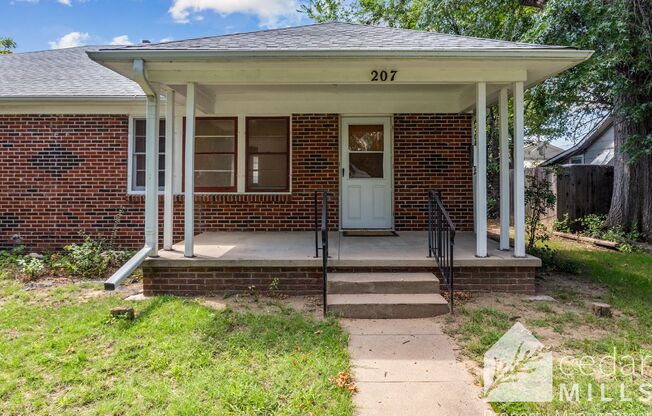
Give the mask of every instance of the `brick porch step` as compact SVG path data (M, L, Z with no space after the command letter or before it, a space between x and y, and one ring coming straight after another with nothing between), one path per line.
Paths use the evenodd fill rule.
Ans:
M410 293L414 294L439 293L439 280L434 274L430 273L331 273L328 277L328 294L406 294Z
M430 317L448 313L448 303L439 293L419 294L334 294L328 296L328 310L340 317L370 319L401 319Z

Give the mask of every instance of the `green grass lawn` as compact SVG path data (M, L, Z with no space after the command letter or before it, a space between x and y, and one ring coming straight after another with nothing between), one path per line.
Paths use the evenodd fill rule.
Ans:
M110 318L109 309L126 303L116 296L83 296L96 291L83 284L71 284L47 290L26 291L21 283L7 279L0 279L0 415L102 414L136 415L153 414L200 415L350 415L353 409L350 391L334 386L329 377L349 369L346 335L334 320L316 321L279 303L273 312L214 310L194 301L164 296L132 304L136 310L136 319L132 321Z
M638 386L652 382L652 360L642 372L639 366L635 376L618 373L613 376L605 377L599 373L583 374L577 365L564 365L566 375L558 368L561 356L600 358L611 355L615 347L619 368L630 362L630 358L652 357L652 253L624 253L599 249L566 241L554 240L549 245L557 250L561 259L576 264L580 272L574 291L571 286L555 286L549 293L559 302L545 303L531 303L508 295L492 298L484 304L470 302L458 309L458 317L448 319L447 330L461 346L463 353L478 364L482 363L484 353L517 321L523 322L546 346L551 344L555 363L553 369L553 401L549 403L493 403L495 410L511 415L576 413L597 414L612 412L616 414L649 414L652 410L652 402L639 402ZM590 313L586 303L598 300L612 304L616 311L614 318L598 318ZM579 401L560 400L559 393L562 382L568 386L578 382L582 390ZM603 289L599 294L588 295L579 290L589 285L597 286ZM605 396L615 398L611 401L599 400L601 384L605 385ZM626 396L633 396L631 401L620 400L621 383L625 386ZM593 385L594 398L590 401L585 387ZM557 276L559 283L571 277ZM484 295L486 300L493 295Z

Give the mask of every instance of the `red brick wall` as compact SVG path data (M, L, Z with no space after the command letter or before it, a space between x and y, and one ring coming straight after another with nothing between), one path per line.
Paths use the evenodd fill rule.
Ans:
M473 230L472 166L469 160L469 147L471 143L471 116L464 114L397 114L394 118L395 229L400 230L423 230L427 220L427 190L432 189L441 190L443 201L452 219L458 230Z
M109 237L117 213L122 207L124 214L118 232L118 245L136 248L143 244L143 196L127 196L128 119L126 115L6 115L0 117L0 230L0 247L8 247L17 242L38 249L55 249L80 240L79 231ZM292 195L196 195L195 211L196 232L219 230L310 230L313 225L312 193L316 189L328 189L332 194L330 209L333 229L339 226L339 116L335 114L294 114L292 125ZM470 141L470 119L467 115L446 114L434 115L395 115L395 221L397 230L420 230L425 228L426 193L429 188L442 189L444 199L459 229L472 229L471 169L468 162L468 145ZM183 239L183 197L177 195L175 211L175 241ZM162 202L160 208L162 223Z
M117 115L18 115L13 116L0 116L0 199L0 246L11 246L19 236L19 243L41 249L53 249L80 240L79 231L109 234L115 217L121 206L126 209L119 232L119 244L134 246L142 244L143 205L130 203L126 192L128 135L128 117Z
M290 295L321 295L323 288L322 272L320 267L177 267L156 266L156 260L148 260L143 267L143 287L146 295L170 294L175 295L204 295L228 291L247 292L251 286L255 286L256 292L269 292L273 279L278 279L278 292ZM461 268L455 267L455 291L522 293L531 295L535 293L535 267L481 267ZM383 267L329 267L330 273L385 272L395 273L418 272L432 272L432 268L412 267L391 268ZM442 282L441 287L442 292L448 291Z

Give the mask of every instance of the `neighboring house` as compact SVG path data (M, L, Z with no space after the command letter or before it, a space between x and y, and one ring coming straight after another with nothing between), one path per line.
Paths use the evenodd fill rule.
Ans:
M433 260L427 258L428 190L437 189L457 232L455 265L457 288L533 292L536 259L525 255L524 221L523 90L589 58L591 51L343 23L332 23L141 45L26 53L0 58L0 140L2 165L8 167L0 175L0 239L6 246L15 240L36 248L54 248L78 240L77 231L109 235L118 216L118 243L144 249L112 280L117 283L149 255L153 257L143 264L146 293L203 293L228 287L247 288L252 278L260 286L273 277L280 279L281 289L297 293L321 292L321 259L313 259L315 222L314 194L318 189L330 191L329 219L332 230L395 231L400 235L383 240L346 238L331 253L329 268L353 270L433 270ZM508 94L514 98L514 198L515 244L513 254L503 253L487 236L486 132L481 123L474 132L473 119L485 117L487 105L499 101L506 123ZM503 207L501 249L509 250L509 205ZM503 182L509 184L509 163L501 171ZM469 161L469 147L477 143L474 162Z
M614 122L612 117L607 117L575 145L562 153L547 159L541 166L564 165L613 165L614 149Z
M535 167L539 165L543 162L563 152L564 150L551 144L547 143L534 143L536 144L525 145L524 152L525 168L531 168Z

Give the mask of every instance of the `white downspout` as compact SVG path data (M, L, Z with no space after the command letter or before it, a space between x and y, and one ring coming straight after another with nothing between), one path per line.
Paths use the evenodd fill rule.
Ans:
M146 78L144 61L140 58L133 61L134 80L140 85L147 97L146 112L147 116L146 125L146 172L145 195L145 244L143 248L109 278L104 284L105 290L115 290L148 256L153 257L158 256L158 166L159 116L158 93L151 85Z

